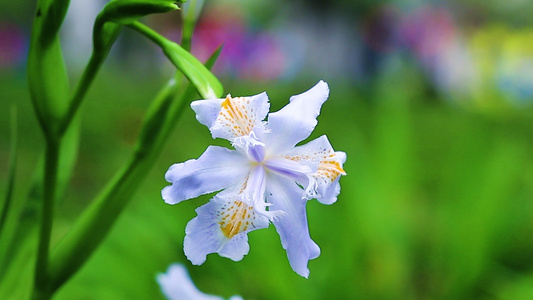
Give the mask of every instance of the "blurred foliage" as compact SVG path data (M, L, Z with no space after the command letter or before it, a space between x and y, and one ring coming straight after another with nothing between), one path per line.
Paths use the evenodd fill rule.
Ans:
M441 5L453 9L462 20L467 23L474 24L484 22L488 20L495 21L504 21L509 22L515 25L532 25L531 21L530 12L533 7L533 3L529 1L517 0L424 0L420 1L406 0L336 0L328 1L328 6L319 0L300 0L299 3L320 12L331 10L347 13L363 18L374 12L381 7L388 5L406 8L411 8L435 5Z
M364 91L339 82L330 82L331 96L324 106L312 139L326 133L335 149L347 152L346 177L341 179L342 190L338 202L330 207L312 201L308 204L310 235L322 248L322 256L310 262L311 277L307 280L292 272L273 226L250 234L251 252L239 263L212 254L202 266L192 266L185 258L182 248L185 224L196 215L194 210L209 199L209 195L174 206L166 205L160 197L160 191L166 184L163 175L170 164L198 157L210 143L229 146L223 141L212 140L207 129L196 121L192 110L186 111L163 154L106 241L79 273L58 292L56 299L162 299L154 275L165 270L170 263L178 261L186 265L199 289L207 293L229 296L240 293L245 299L527 299L533 297L533 206L533 159L530 154L533 148L533 108L509 109L497 114L461 107L442 101L428 91L418 73L403 68L383 76ZM149 101L158 88L161 78L142 79L125 75L123 71L109 67L88 96L83 115L80 151L71 186L59 206L52 240L56 243L88 202L123 162L132 148ZM38 160L42 140L30 107L25 84L22 79L1 74L0 105L5 108L16 102L19 112L19 166L14 200L23 199ZM268 91L273 110L281 108L291 95L304 91L316 82L258 84L226 81L225 88L234 95L248 95ZM0 194L4 193L9 152L9 110L0 110ZM22 288L28 284L22 281L17 284Z

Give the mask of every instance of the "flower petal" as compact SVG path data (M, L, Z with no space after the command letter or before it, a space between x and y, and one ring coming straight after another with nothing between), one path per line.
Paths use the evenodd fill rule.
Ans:
M215 146L211 146L196 160L189 160L183 163L175 164L171 166L165 175L165 179L173 184L162 189L162 196L166 203L173 204L208 193L220 190L243 181L249 171L249 164L246 156L237 151Z
M195 111L196 115L196 119L202 124L210 128L213 124L217 118L220 112L221 108L221 103L226 99L207 99L205 100L199 100L191 102L191 108Z
M186 236L184 242L184 250L187 257L193 264L198 265L203 263L206 259L207 254L213 253L217 253L221 256L229 258L235 261L239 261L248 253L249 249L247 233L256 229L268 227L269 223L267 218L257 213L253 207L237 199L220 197L219 194L212 199L206 204L200 207L196 211L198 216L191 220L186 227Z
M223 300L223 297L205 294L198 290L192 281L185 267L181 264L175 263L168 267L167 273L162 273L157 275L157 280L165 297L170 300Z
M264 163L268 170L296 182L305 188L310 184L309 178L309 174L313 173L317 171L317 164L310 163L304 160L295 160L290 157L278 157L274 158L270 158ZM305 198L305 194L302 189L302 198Z
M277 112L269 114L267 127L271 133L264 136L268 140L264 143L269 145L271 153L278 153L286 151L292 148L298 143L308 137L314 129L317 123L316 119L320 112L322 104L327 100L329 93L329 86L323 81L321 81L309 90L301 94L290 97L290 103Z
M322 136L306 144L294 148L289 151L283 156L294 161L306 161L315 164L319 167L315 172L310 174L314 179L316 194L310 194L323 204L331 204L335 202L340 191L340 187L339 180L341 175L347 175L343 169L343 164L347 158L345 152L335 152L333 149L326 136Z
M213 138L223 138L231 141L236 138L248 135L253 131L255 127L263 126L262 122L268 113L269 109L269 101L266 93L262 93L257 95L248 97L238 97L232 98L230 94L224 99L212 99L195 101L191 103L191 107L196 113L197 120L201 123L209 127Z
M237 196L248 205L255 207L255 209L261 212L264 212L266 207L265 202L266 178L266 173L264 168L260 165L257 165L252 168L246 181L240 192L238 193L242 196ZM220 195L224 196L225 194Z
M286 249L288 258L293 271L306 278L310 275L307 267L308 261L319 256L320 252L320 248L310 237L307 222L306 212L305 208L307 200L301 198L302 190L295 182L271 173L267 180L267 195L268 200L272 205L273 210L282 210L286 215L276 218L272 221L276 229L280 236L283 248Z

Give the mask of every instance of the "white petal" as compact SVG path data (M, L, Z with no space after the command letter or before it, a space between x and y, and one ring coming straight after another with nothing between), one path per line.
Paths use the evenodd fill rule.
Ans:
M221 300L224 298L206 294L198 290L192 281L185 267L181 264L175 263L168 267L167 273L157 274L157 280L165 297L170 300Z
M197 118L199 122L209 127L213 138L223 138L231 141L236 138L248 135L257 127L263 127L263 121L268 113L269 109L269 101L265 92L257 95L248 97L238 97L232 98L230 94L224 99L219 99L201 100L192 102L191 106L196 113Z
M291 180L296 182L304 187L306 187L310 184L308 175L317 171L317 164L310 163L304 160L295 160L291 157L285 156L287 157L278 157L269 159L264 163L268 170L282 176L286 177ZM302 189L302 197L305 197L304 192Z
M211 146L196 160L189 160L183 163L175 164L171 166L165 175L165 179L173 184L162 189L162 196L165 201L170 204L175 204L185 200L193 198L203 194L209 193L220 190L243 181L249 171L249 165L248 160L245 155L234 150L230 150L222 147Z
M210 128L213 124L217 118L220 112L221 108L221 103L226 99L208 99L206 100L199 100L191 102L191 108L195 111L196 115L196 119L202 124Z
M200 207L196 211L198 216L191 220L186 227L186 236L184 242L184 250L187 257L193 264L198 265L203 263L206 259L207 254L213 253L217 253L221 256L229 258L235 261L239 261L248 253L249 249L247 233L256 229L268 227L269 222L267 218L257 213L254 208L239 200L219 197L220 193L212 199L206 204Z
M266 174L265 170L262 165L257 165L251 169L250 173L244 188L242 192L243 200L249 205L253 206L257 209L264 211L265 205Z
M310 272L307 267L308 261L319 256L320 250L318 246L310 237L307 223L306 210L305 208L307 200L301 198L302 189L292 180L272 174L267 178L267 200L272 203L271 210L282 210L286 215L274 219L273 222L280 236L283 248L286 249L288 258L291 266L294 271L300 275L307 278Z
M277 112L269 114L267 127L270 133L264 137L267 139L265 143L269 145L271 153L279 153L291 149L298 143L308 137L314 129L317 123L316 119L320 112L322 104L327 100L329 93L329 87L324 81L320 81L319 83L309 90L301 94L290 97L290 103Z
M346 160L346 154L343 152L335 152L333 149L326 136L322 136L306 144L294 148L283 155L289 159L297 161L306 161L310 163L316 164L318 168L313 173L309 174L314 180L316 192L313 196L319 201L324 204L331 204L335 202L340 191L340 187L339 180L341 176L346 174L343 168L343 164Z

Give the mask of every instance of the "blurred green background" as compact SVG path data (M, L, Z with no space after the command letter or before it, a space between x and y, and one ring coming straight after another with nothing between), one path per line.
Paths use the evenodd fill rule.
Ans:
M215 70L227 92L235 96L268 92L273 112L286 104L290 96L305 91L322 78L330 84L331 93L322 110L313 138L326 133L334 148L348 154L338 202L328 207L311 200L308 205L308 218L311 236L322 248L321 256L309 263L311 274L307 280L292 272L274 227L249 233L251 252L239 263L211 254L202 266L192 266L184 256L182 247L185 225L196 215L194 209L208 201L209 195L173 206L164 203L159 192L167 184L163 175L171 164L200 156L209 144L229 145L223 141L213 141L207 129L196 121L192 110L185 111L163 153L103 245L77 275L60 290L55 299L163 299L154 277L172 262L184 262L200 291L227 297L238 293L246 299L533 299L533 43L532 4L525 1L332 1L328 4L317 1L284 3L279 1L208 1L192 46L199 57L223 40L228 43ZM126 31L84 102L79 159L70 185L58 204L53 235L57 242L76 218L130 154L146 108L172 71L159 52L140 37ZM24 59L34 3L4 1L0 5L0 195L5 194L10 143L10 107L17 106L19 146L15 195L17 203L24 202L43 148L43 139L31 107L25 78ZM90 24L72 36L65 30L65 48L73 83L77 80L90 46ZM179 13L148 18L147 22L170 38L179 39ZM31 276L22 275L13 290L28 288ZM28 215L25 220L36 223L36 216ZM96 7L83 11L97 13Z

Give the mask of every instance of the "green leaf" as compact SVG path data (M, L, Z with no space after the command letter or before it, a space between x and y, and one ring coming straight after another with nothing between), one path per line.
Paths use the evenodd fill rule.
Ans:
M0 245L0 255L3 265L0 265L0 278L5 279L0 281L0 299L8 299L12 298L23 299L27 297L15 297L21 292L29 292L28 286L31 286L35 255L38 224L35 220L39 218L39 212L41 208L43 186L42 183L44 164L43 156L37 165L28 195L23 198L15 199L10 215L7 220L6 227L2 234ZM79 142L80 118L77 118L61 140L61 146L57 179L57 198L61 198L68 186L77 158ZM2 297L7 295L11 297Z
M223 50L224 46L225 45L220 45L213 53L204 64L206 68L210 70L214 65L218 59L222 50Z
M9 264L5 266L0 282L0 299L28 299L31 292L31 287L33 280L33 274L35 263L34 261L36 252L36 245L37 237L34 230L32 233L31 238L25 238L23 242L24 243L14 257L9 260Z
M135 21L146 15L156 13L163 13L178 9L180 8L175 3L178 1L170 0L113 0L108 3L101 12L100 17L106 20L125 25Z
M31 33L37 38L36 42L41 45L46 45L55 42L59 31L65 17L71 0L40 0L37 4L34 22L34 26Z
M203 6L205 0L189 0L183 4L182 9L182 16L183 20L182 35L181 46L186 50L190 52L191 48L191 41L195 26Z
M124 24L132 22L148 14L168 12L179 8L174 3L177 1L161 0L154 1L130 0L115 0L108 3L96 18L93 33L93 51L90 59L79 82L76 87L75 92L70 102L68 111L60 126L60 132L64 132L74 117L93 81L107 57L112 46L116 40Z
M9 243L11 236L5 226L8 218L12 219L14 215L12 209L12 202L14 187L17 158L17 123L15 106L12 110L11 129L12 130L11 137L11 145L8 176L7 177L7 184L6 193L0 216L0 244L5 246L0 247L0 277L2 277L5 270L6 258L3 254L3 250Z
M116 221L146 176L161 152L171 132L183 111L183 107L189 95L187 88L180 98L175 99L178 91L177 81L174 77L162 89L153 102L146 115L135 150L125 166L118 171L108 184L78 219L71 230L52 252L50 263L50 273L52 288L55 290L65 283L70 277L78 271L106 237ZM211 66L220 52L220 47L208 62Z
M176 77L170 80L166 87L160 93L148 111L145 121L140 133L136 148L136 152L138 156L143 156L152 151L156 147L161 147L173 128L175 124L185 109L184 105L189 103L185 100L191 99L194 95L194 86L188 85L184 90L179 100L175 102L174 97L177 91L177 86L176 82L180 79ZM223 46L219 46L204 65L210 70L218 58Z
M47 0L42 0L37 3L37 7L31 37L28 58L28 81L32 102L42 128L46 136L56 136L60 120L67 110L68 106L68 97L69 89L68 78L65 66L58 35L59 30L69 5L69 0L61 0L57 1Z
M133 22L128 26L141 33L160 46L166 56L189 80L195 87L200 95L205 99L216 98L220 98L223 92L223 88L221 84L215 76L199 61L192 55L176 43L170 41L140 22Z

